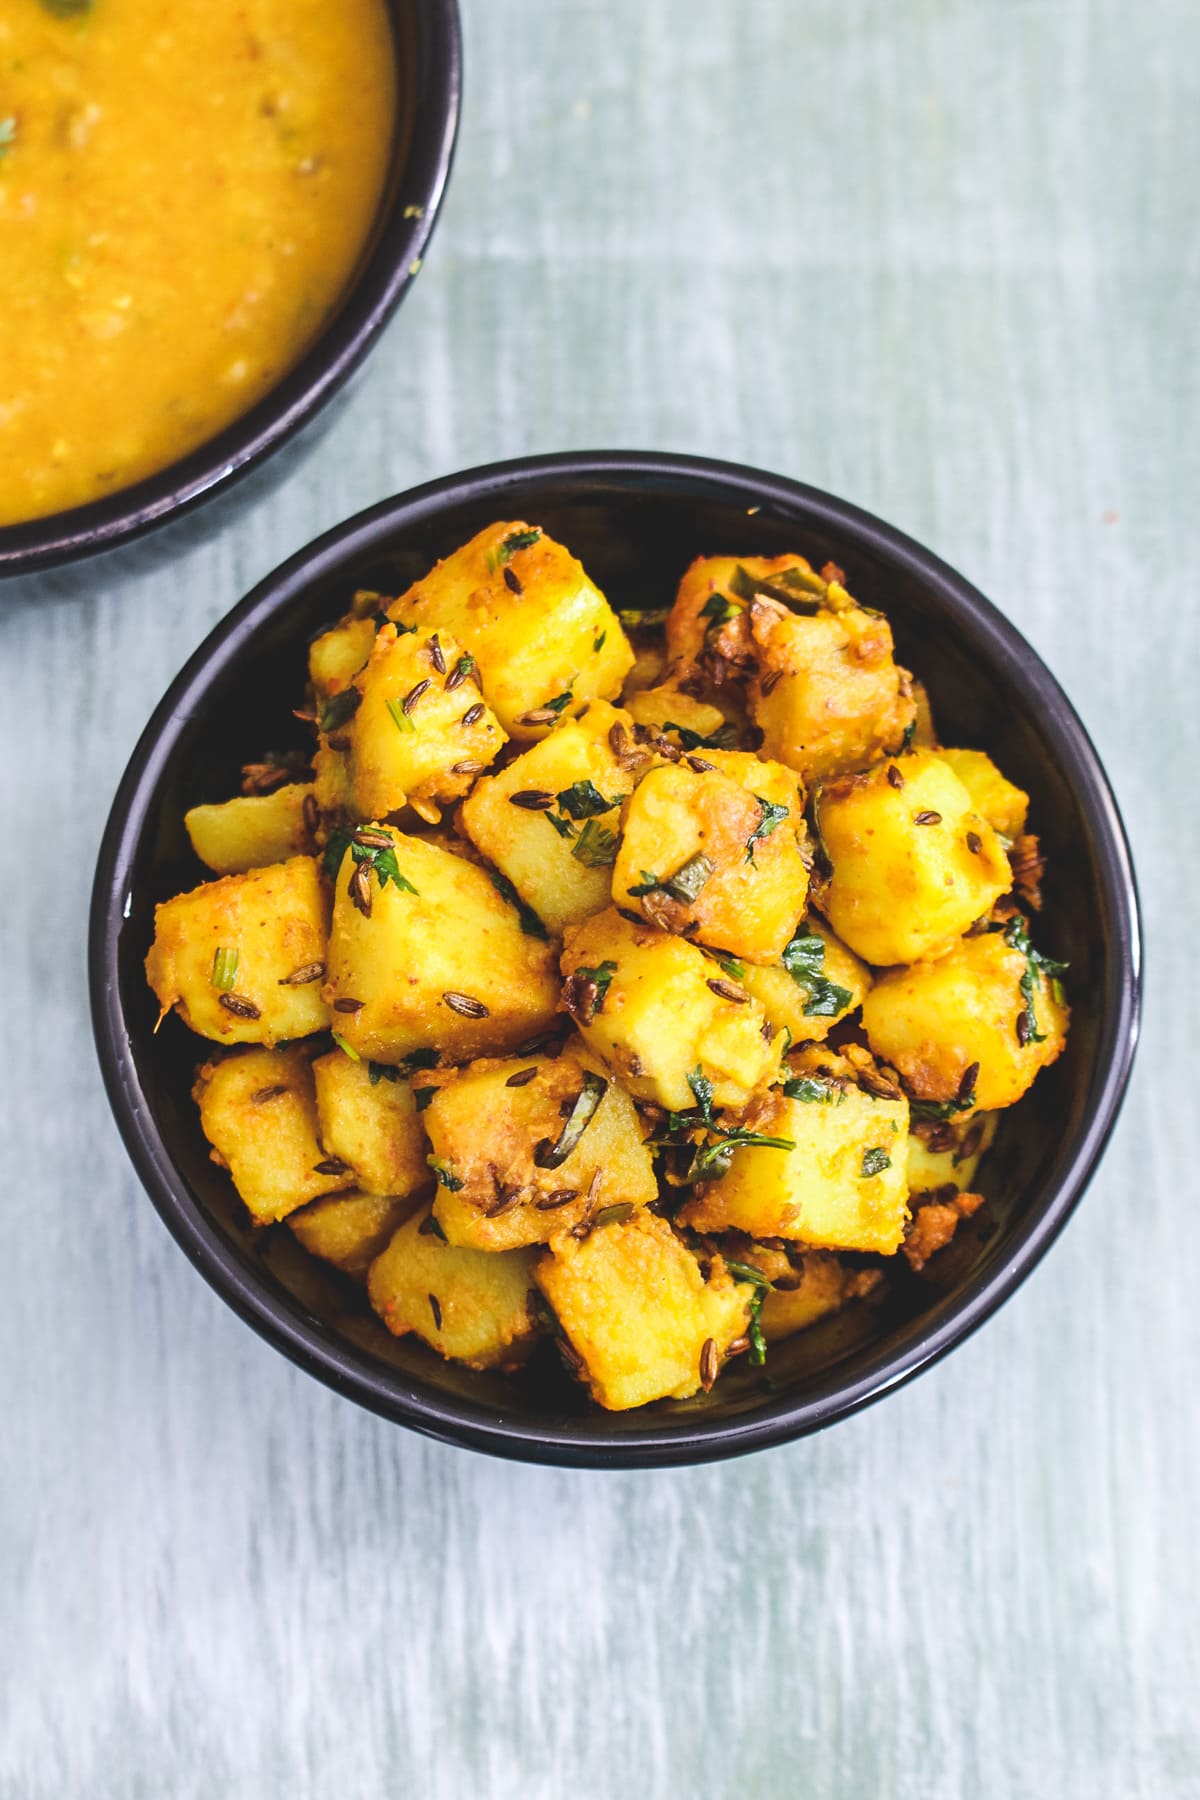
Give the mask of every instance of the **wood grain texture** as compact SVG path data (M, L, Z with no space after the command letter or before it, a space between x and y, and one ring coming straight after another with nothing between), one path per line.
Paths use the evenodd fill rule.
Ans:
M1200 1461L1193 1394L1200 1360L1193 1075L1198 990L1187 879L1198 869L1195 567L1200 562L1196 230L1200 24L1188 0L571 0L466 0L468 100L456 176L427 267L365 377L321 441L242 498L125 553L0 591L8 753L0 762L6 874L0 953L7 977L0 1107L7 1209L0 1331L0 1794L21 1800L576 1796L1183 1800L1200 1794ZM110 1124L89 1041L82 958L88 883L104 814L136 734L181 661L240 593L315 532L384 494L459 466L524 451L612 445L694 449L770 466L847 495L935 546L1004 607L1059 673L1097 739L1131 824L1151 947L1146 1040L1121 1126L1087 1200L1057 1248L1000 1316L937 1370L825 1436L722 1468L621 1477L512 1467L432 1445L357 1411L300 1374L246 1330L189 1269L142 1196Z

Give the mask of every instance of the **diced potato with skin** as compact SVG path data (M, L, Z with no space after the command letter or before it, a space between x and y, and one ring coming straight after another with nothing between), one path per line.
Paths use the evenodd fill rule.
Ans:
M717 1256L706 1284L696 1259L664 1218L641 1211L625 1222L599 1227L581 1241L567 1235L558 1237L536 1265L535 1280L553 1309L595 1401L608 1410L624 1410L664 1397L687 1398L701 1388L705 1344L713 1342L711 1376L731 1344L748 1329L750 1285L734 1282Z
M824 1040L836 1025L858 1009L874 978L865 964L844 946L824 922L811 913L798 928L797 937L818 937L824 946L818 981L807 976L808 962L797 959L795 976L782 961L768 966L746 963L740 966L739 981L760 1005L774 1028L787 1027L793 1043ZM836 999L829 991L830 987L842 989L849 997L832 1013L828 1009Z
M531 1307L535 1251L521 1249L495 1254L448 1245L427 1229L431 1209L424 1205L401 1226L368 1271L368 1291L371 1304L393 1336L413 1332L444 1356L478 1369L516 1366L526 1359L542 1330Z
M714 1105L740 1109L777 1074L783 1039L781 1034L768 1042L763 1035L764 1016L756 1002L737 1003L711 987L720 977L711 960L684 939L628 921L613 907L566 933L561 967L567 982L562 997L590 1048L634 1096L673 1110L686 1110L696 1103L687 1075L698 1068L711 1085Z
M750 686L750 714L763 733L762 753L786 763L810 783L862 768L884 753L898 751L916 715L906 676L893 661L893 638L887 619L851 603L840 610L824 609L811 616L798 615L776 601L755 599L749 603L750 635L757 657L757 672Z
M908 1141L907 1177L910 1193L927 1192L949 1186L962 1190L971 1188L980 1162L994 1138L998 1115L994 1113L975 1112L963 1118L937 1127L936 1145L949 1140L945 1148L934 1148L920 1133L921 1128L914 1125Z
M979 1070L972 1093L975 1106L988 1110L1006 1107L1021 1099L1041 1069L1053 1062L1064 1048L1069 1008L1056 998L1051 981L1006 940L1005 932L995 931L963 939L937 961L891 970L879 978L863 1005L863 1022L873 1053L898 1070L913 1096L942 1103L954 1099L969 1068L978 1062ZM1022 1043L1028 1004L1019 984L1027 974L1031 975L1033 1008L1040 1040L1031 1035Z
M471 673L458 644L449 634L421 628L398 635L394 625L387 625L376 635L370 659L352 683L362 700L344 730L349 737L351 805L357 819L377 819L399 810L409 801L449 804L468 793L480 769L492 762L506 740Z
M702 556L695 559L683 576L665 626L667 647L672 662L688 668L701 662L714 637L723 630L720 623L703 615L715 595L722 595L737 612L726 634L732 649L748 654L746 603L732 594L730 585L741 568L752 580L772 581L790 570L813 574L810 563L802 556L789 554L777 557Z
M359 1188L367 1195L405 1197L428 1185L431 1178L426 1159L428 1147L423 1124L417 1110L412 1084L390 1069L384 1075L336 1049L313 1064L321 1139L327 1150L352 1168Z
M433 844L384 826L379 833L390 837L400 875L415 893L371 873L366 880L371 912L365 917L350 896L351 850L347 850L337 874L324 996L335 1014L337 1032L359 1057L396 1064L416 1049L436 1049L451 1062L514 1049L552 1023L560 993L551 944L526 934L517 915L482 868ZM337 1004L361 1000L357 1011Z
M319 1139L313 1078L308 1056L302 1048L275 1050L254 1048L206 1063L198 1070L193 1095L199 1108L202 1129L222 1165L227 1167L241 1199L258 1223L278 1221L317 1197L348 1189L354 1184L350 1171L342 1166L323 1172L320 1166L330 1160Z
M565 709L574 711L590 698L616 698L635 656L615 613L574 556L544 532L519 520L489 525L390 605L388 614L398 622L445 630L477 659L482 689L506 734L520 741L536 741ZM559 708L545 719L528 717L553 705Z
M693 734L702 739L707 739L722 731L728 724L726 716L717 706L684 692L672 681L631 694L626 703L628 712L636 724L647 726L664 733L672 726L681 743L692 743L690 736L684 739L683 733Z
M864 1297L880 1284L879 1271L847 1268L836 1255L821 1251L806 1252L801 1259L801 1278L797 1286L775 1287L766 1293L759 1317L760 1328L769 1343L785 1339L837 1312L852 1300Z
M370 657L376 634L376 625L372 617L357 618L350 615L314 640L309 649L309 675L318 704L349 686Z
M301 855L281 864L225 877L170 899L155 908L155 939L146 961L146 974L164 1012L176 1005L185 1023L198 1034L220 1041L270 1043L302 1037L328 1027L329 1013L321 995L320 977L326 960L328 906L313 858ZM318 971L303 982L293 978L311 968ZM231 985L217 987L215 977L226 976Z
M906 1161L908 1126L908 1101L879 1098L857 1087L829 1085L827 1077L850 1067L822 1050L808 1047L789 1060L794 1076L825 1097L789 1098L782 1089L774 1090L746 1113L746 1126L755 1132L792 1141L792 1151L750 1144L735 1149L728 1173L701 1188L679 1213L680 1221L704 1232L738 1229L756 1238L784 1237L816 1247L890 1253L898 1249L907 1217Z
M624 809L622 839L613 872L614 904L644 914L658 925L753 962L774 963L792 938L807 898L808 874L801 847L804 839L803 794L795 775L780 764L764 761L749 753L706 751L703 760L714 767L700 774L684 763L654 769L641 781ZM712 866L691 901L660 886L641 896L633 891L655 876L664 884L695 866L699 856ZM785 809L773 818L766 806Z
M313 793L313 783L288 783L267 794L239 796L225 802L192 807L185 815L185 825L196 856L218 875L236 874L282 862L300 853L310 853L315 848L306 813L306 802Z
M944 748L937 751L940 758L950 766L970 796L973 807L999 834L1013 840L1024 831L1028 812L1029 796L1005 777L986 753L977 750Z
M288 1216L287 1223L303 1247L311 1254L325 1260L353 1277L365 1277L370 1265L384 1249L415 1204L411 1199L358 1193L318 1200Z
M612 862L592 864L590 846L615 856L615 848L597 835L601 830L614 838L619 826L618 804L631 790L639 768L652 767L653 753L635 751L630 715L601 700L591 702L579 718L566 721L494 775L481 777L460 811L461 827L482 854L495 864L554 934L602 909L610 900ZM582 781L590 781L602 797L613 802L613 810L598 815L582 845L590 860L575 856L583 827L558 805L534 811L512 802L513 794L560 794ZM615 726L628 747L619 761L609 740Z
M584 1087L585 1072L597 1074L599 1065L577 1040L562 1056L478 1061L466 1069L442 1077L422 1119L438 1164L460 1187L439 1186L434 1209L449 1242L493 1251L542 1242L577 1225L584 1217L613 1205L644 1206L658 1198L654 1165L631 1098L611 1079L574 1150L555 1168L538 1165L539 1146L556 1144Z
M867 772L823 785L815 801L819 833L833 870L823 907L835 931L855 953L876 966L907 964L939 956L1012 885L1011 869L993 830L972 807L969 794L948 765L932 752L917 752L884 762Z

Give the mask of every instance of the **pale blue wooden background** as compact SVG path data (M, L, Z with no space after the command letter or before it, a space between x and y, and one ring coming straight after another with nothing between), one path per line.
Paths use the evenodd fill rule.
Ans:
M1200 24L1189 0L467 0L468 104L452 195L424 274L333 432L238 518L201 519L107 562L12 586L0 596L5 705L2 1080L6 1232L0 1332L0 1793L25 1797L318 1797L799 1796L1181 1800L1200 1793L1197 1375L1200 1362L1194 1055L1197 708L1197 219ZM241 592L313 533L379 496L456 467L522 451L614 445L694 449L768 465L847 495L935 546L1010 611L1075 696L1117 784L1140 863L1151 951L1146 1038L1129 1105L1100 1176L1061 1244L1000 1317L932 1374L824 1437L721 1468L621 1477L507 1466L432 1445L364 1415L300 1375L233 1318L177 1253L127 1168L94 1068L84 995L84 916L94 851L116 779L151 706L189 651Z

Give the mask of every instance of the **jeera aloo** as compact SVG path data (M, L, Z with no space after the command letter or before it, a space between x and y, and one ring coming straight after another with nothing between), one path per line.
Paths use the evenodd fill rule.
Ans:
M1062 966L1033 946L1043 858L1026 826L1027 798L981 750L940 745L924 689L896 663L887 619L853 600L841 571L800 557L701 557L686 571L662 631L615 612L570 552L533 523L492 524L397 598L362 592L309 650L308 748L246 766L243 795L195 807L185 819L197 857L215 877L158 907L147 972L160 1004L212 1043L194 1085L203 1131L257 1224L288 1229L357 1282L388 1328L478 1369L556 1355L598 1405L617 1410L711 1389L732 1362L762 1363L778 1341L882 1292L899 1260L919 1273L984 1203L974 1178L997 1121L1063 1048L1068 1020Z

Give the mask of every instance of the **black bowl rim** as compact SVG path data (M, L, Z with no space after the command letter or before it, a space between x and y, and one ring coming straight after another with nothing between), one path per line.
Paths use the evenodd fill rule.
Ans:
M0 578L31 573L121 545L188 511L256 468L311 420L345 384L375 344L416 277L442 205L451 170L461 110L462 36L457 0L415 0L426 39L426 76L418 97L403 184L385 218L379 238L332 321L299 362L247 412L209 440L165 468L109 496L25 522L0 527Z
M144 730L117 792L99 853L89 927L89 982L97 1049L110 1102L134 1165L161 1217L189 1258L238 1315L284 1354L344 1396L438 1440L514 1459L569 1466L632 1468L706 1462L782 1443L844 1418L934 1363L976 1329L1007 1299L1054 1242L1089 1183L1124 1099L1138 1034L1142 972L1140 908L1129 848L1114 796L1086 730L1054 677L1013 625L957 572L907 536L848 503L799 482L742 466L685 455L616 451L553 454L482 466L443 478L383 501L321 536L270 574L221 621L175 679ZM350 556L377 554L403 526L436 517L448 503L489 498L505 513L505 496L535 477L577 478L594 486L639 479L687 487L699 497L789 511L799 503L822 523L874 545L968 614L994 659L1031 694L1096 835L1101 876L1115 928L1104 950L1114 1003L1104 1019L1096 1059L1102 1073L1060 1185L1015 1228L1011 1253L1000 1267L971 1275L933 1325L915 1319L849 1383L836 1365L815 1377L802 1400L782 1396L743 1416L721 1421L688 1414L616 1430L589 1416L586 1433L574 1419L525 1422L462 1398L403 1390L403 1378L313 1318L305 1318L255 1278L179 1177L142 1095L114 974L128 878L150 799L180 730L201 704L209 681L235 658L264 621Z

